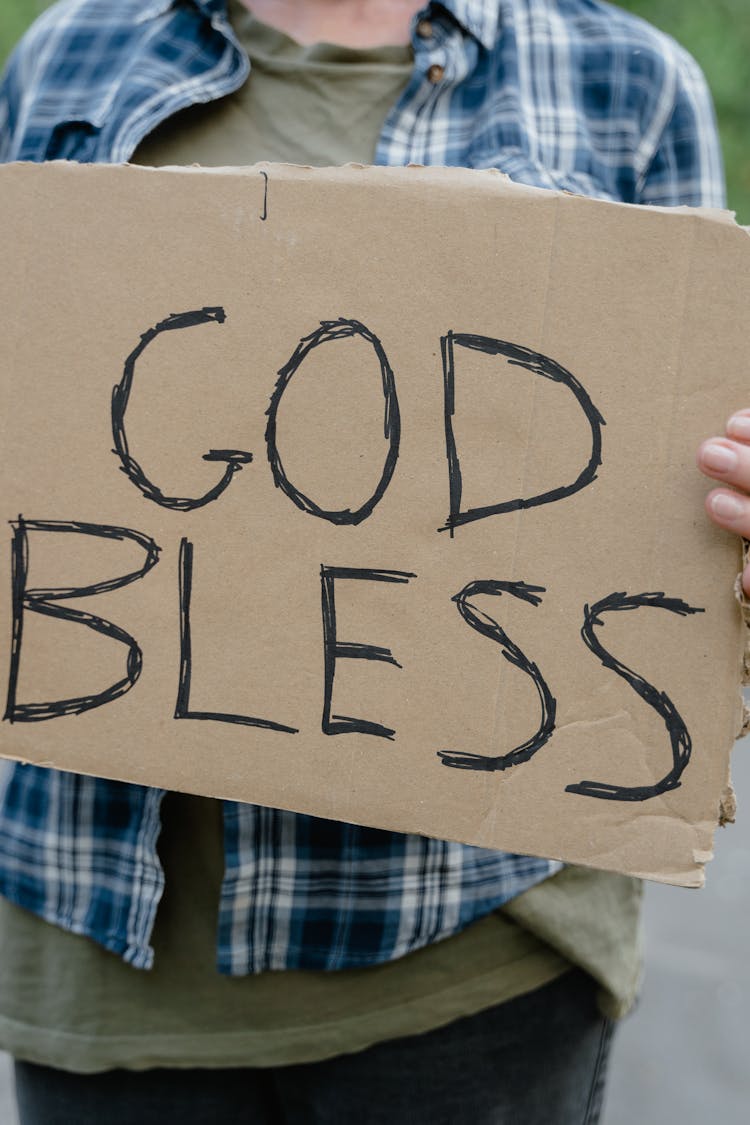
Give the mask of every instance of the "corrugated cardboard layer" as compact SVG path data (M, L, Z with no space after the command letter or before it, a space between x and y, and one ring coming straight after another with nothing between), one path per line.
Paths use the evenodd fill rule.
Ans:
M2 501L6 544L0 553L0 681L9 698L0 749L8 758L534 854L690 885L700 884L727 786L729 751L741 723L742 620L733 591L739 545L709 525L701 509L707 484L694 467L694 449L746 401L750 239L724 215L627 207L515 186L497 174L425 169L304 169L271 165L218 172L55 165L0 168ZM104 706L42 719L58 701L95 696L128 677L137 681ZM139 659L120 634L96 631L60 608L112 622L138 645ZM144 577L119 585L112 580L144 568L150 538L156 545ZM92 532L81 524L130 529L142 538ZM642 796L671 775L676 786Z

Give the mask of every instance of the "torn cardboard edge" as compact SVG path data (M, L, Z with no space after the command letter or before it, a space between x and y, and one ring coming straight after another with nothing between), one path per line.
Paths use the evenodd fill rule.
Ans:
M750 684L750 601L745 592L743 585L744 570L750 561L750 541L742 539L742 569L736 577L734 591L736 600L740 608L743 622L742 676L739 691L739 697L741 713L741 722L740 729L736 737L738 741L750 734L750 705L746 702L743 689ZM737 806L736 796L730 777L726 789L722 795L720 802L718 825L721 828L736 822ZM747 232L750 236L750 228L743 228Z
M119 168L140 174L201 175L250 178L262 173L279 171L301 181L307 176L319 181L340 182L347 179L350 173L368 175L374 172L394 189L407 176L418 176L427 187L432 183L442 187L451 181L458 187L476 188L494 184L511 188L516 195L526 194L541 199L557 197L575 200L586 205L670 216L698 217L740 230L750 236L750 227L738 224L736 212L728 208L706 206L639 204L577 194L564 189L538 187L515 180L497 168L471 168L410 163L403 165L371 165L354 162L337 165L316 166L283 162L259 161L252 165L205 166L198 164L151 166L139 164L86 164L87 172L99 172ZM70 167L76 163L62 159L45 162L45 167ZM40 167L34 161L16 162L15 167Z

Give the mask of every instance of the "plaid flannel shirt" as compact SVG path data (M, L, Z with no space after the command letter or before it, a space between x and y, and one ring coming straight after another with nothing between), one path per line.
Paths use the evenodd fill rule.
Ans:
M405 91L383 123L375 160L381 164L417 163L499 168L523 183L635 203L723 206L723 178L710 99L697 65L673 41L628 14L597 0L447 0L427 4L413 23L414 68ZM229 802L224 806L225 875L221 894L217 959L219 971L234 974L285 968L339 969L390 960L456 932L557 870L557 863ZM225 0L65 0L44 14L11 57L0 89L0 160L126 162L140 141L163 120L192 103L210 101L237 89L249 75L249 64L226 19ZM67 930L89 936L139 968L152 965L150 937L164 879L156 851L163 791L21 765L8 765L0 782L0 893Z

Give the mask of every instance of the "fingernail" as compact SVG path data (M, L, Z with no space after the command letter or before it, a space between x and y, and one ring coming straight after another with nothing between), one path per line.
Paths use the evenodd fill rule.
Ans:
M735 520L742 514L743 508L742 502L738 499L725 493L720 493L711 498L710 504L713 512L718 518L729 521Z
M727 424L727 432L731 432L735 436L743 439L750 440L750 416L744 415L733 415Z
M709 444L703 449L702 459L703 465L710 470L723 473L731 471L737 468L739 461L738 456L736 452L724 446L716 444Z

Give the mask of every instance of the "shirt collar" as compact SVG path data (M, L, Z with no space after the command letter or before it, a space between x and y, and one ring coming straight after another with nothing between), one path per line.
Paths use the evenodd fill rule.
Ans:
M442 7L449 12L460 26L479 41L485 49L491 50L496 44L500 22L500 0L441 0L430 4L431 8Z
M177 5L181 0L154 0L147 4L137 17L137 22L142 23L157 18ZM209 18L217 14L225 15L229 0L192 0L193 5Z
M496 42L500 20L500 0L431 0L427 10L441 7L450 13L460 26L479 41L484 48L491 50ZM192 0L195 6L209 18L218 14L226 15L227 0ZM177 0L153 0L141 14L140 19L144 21L158 16L173 7Z

